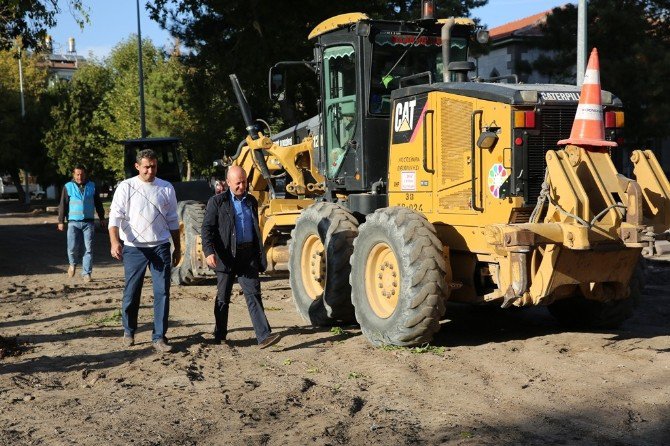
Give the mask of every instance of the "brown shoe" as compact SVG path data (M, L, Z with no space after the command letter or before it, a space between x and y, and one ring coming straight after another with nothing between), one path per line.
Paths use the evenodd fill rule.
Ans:
M280 334L271 334L261 342L260 341L259 346L262 350L278 342L280 338Z
M123 342L124 346L129 347L133 346L134 344L134 336L124 332L123 338Z
M68 277L72 278L73 276L74 278L76 266L74 265L69 265L67 273Z
M87 283L91 282L92 278L91 280L91 276L90 274L87 274L83 275L83 280L86 284Z
M160 339L154 342L153 341L153 346L156 351L163 353L168 353L172 351L173 349L164 339Z

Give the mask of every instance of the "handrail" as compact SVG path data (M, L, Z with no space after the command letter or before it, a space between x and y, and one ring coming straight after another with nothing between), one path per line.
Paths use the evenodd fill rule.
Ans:
M399 80L399 87L403 88L403 83L404 83L411 80L418 79L423 77L427 77L428 79L428 84L432 84L433 83L432 78L432 73L429 71L419 73L403 77Z
M431 116L431 124L432 122L432 118L434 114L434 110L426 110L424 114L423 135L423 167L425 172L433 174L436 171L433 169L429 169L427 163L428 159L427 158L427 121L428 123L427 117L429 113ZM434 136L431 139L431 160L434 155Z
M480 115L480 123L481 121L481 117L483 114L483 110L476 110L472 112L471 119L471 176L472 174L471 183L471 206L473 210L481 212L485 209L476 205L476 184L475 177L476 153L475 130L475 116ZM483 204L483 198L481 195L481 187L480 189L480 200ZM480 168L481 171L481 165Z

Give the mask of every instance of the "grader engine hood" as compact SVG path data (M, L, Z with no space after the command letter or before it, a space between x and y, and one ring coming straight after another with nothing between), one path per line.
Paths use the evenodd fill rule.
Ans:
M271 137L272 141L281 147L285 147L297 144L307 137L311 135L314 139L315 148L319 146L318 142L320 138L318 135L321 123L320 116L316 116L309 119L275 134Z

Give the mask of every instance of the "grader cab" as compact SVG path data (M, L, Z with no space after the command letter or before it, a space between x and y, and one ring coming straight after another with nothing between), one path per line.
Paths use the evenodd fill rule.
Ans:
M233 83L249 135L227 163L242 165L250 175L250 191L260 199L259 213L270 272L289 270L291 287L298 312L312 325L326 325L356 320L372 344L414 345L429 342L437 330L448 300L509 306L549 305L551 312L564 322L613 327L630 314L630 283L640 254L669 228L670 187L651 151L634 151L632 157L636 181L619 174L611 158L623 127L622 101L598 87L597 104L580 104L580 89L567 85L521 85L467 80L473 64L467 61L469 40L476 35L474 23L468 19L435 20L429 14L414 22L373 20L362 14L347 14L324 21L309 36L316 41L314 61L279 63L270 73L272 96L283 97L283 67L304 64L316 71L322 92L320 115L271 137L261 121L254 121L236 77ZM600 116L597 142L576 137L557 148L557 141L570 137L575 115Z

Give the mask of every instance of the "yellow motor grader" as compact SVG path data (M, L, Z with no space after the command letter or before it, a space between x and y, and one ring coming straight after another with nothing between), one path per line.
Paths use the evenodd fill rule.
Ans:
M503 307L546 305L555 316L565 323L609 327L621 322L631 313L630 285L640 254L670 227L670 187L652 151L633 150L631 160L635 181L619 174L612 159L622 149L570 145L558 149L557 141L569 136L581 91L571 85L499 83L467 79L474 66L468 59L469 43L478 34L471 19L433 19L429 14L416 21L373 20L360 12L333 17L317 26L308 37L316 42L313 61L282 62L269 71L271 96L285 99L284 73L292 65L306 65L315 71L321 88L320 115L272 136L263 121L254 121L236 77L231 77L249 135L228 162L242 166L249 174L250 192L257 197L269 272L289 270L291 287L298 312L314 326L356 320L372 344L416 345L430 341L439 328L447 302L495 303ZM192 203L181 208L192 217L186 228L185 261L180 268L191 278L204 277L206 269L198 238L197 215L203 204ZM621 100L605 90L601 95L606 139L620 140L624 118Z

